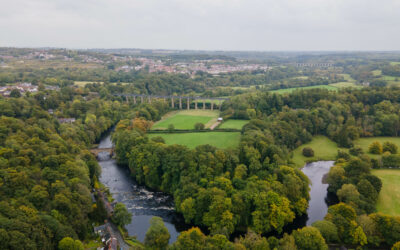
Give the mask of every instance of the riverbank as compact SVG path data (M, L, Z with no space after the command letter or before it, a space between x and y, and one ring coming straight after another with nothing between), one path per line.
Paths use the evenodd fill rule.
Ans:
M182 216L176 213L175 210L172 197L160 192L154 192L144 187L137 184L131 176L129 169L117 165L116 160L109 157L105 157L98 160L102 173L99 180L109 191L115 201L124 203L128 210L132 215L132 222L125 226L129 236L136 236L137 240L144 242L145 235L150 225L150 219L154 216L161 217L171 236L170 243L175 242L180 232L189 228L184 224ZM103 137L99 143L99 148L107 148L112 147L111 136L109 133Z
M311 142L304 144L292 151L293 155L292 160L295 165L300 168L308 163L320 161L331 161L336 159L337 153L339 149L342 149L337 146L337 144L325 136L314 136ZM303 148L308 147L313 149L314 153L314 157L305 157L302 153ZM344 150L348 149L343 149Z

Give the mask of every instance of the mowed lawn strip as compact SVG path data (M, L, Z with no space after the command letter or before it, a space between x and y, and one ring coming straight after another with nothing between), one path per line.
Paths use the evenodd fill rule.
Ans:
M299 167L303 167L308 161L329 160L335 160L339 149L336 143L324 136L314 136L311 142L304 144L297 148L293 152L293 156L292 161ZM311 147L314 152L314 157L307 157L303 156L302 151L304 147Z
M218 111L204 110L182 110L184 111L173 112L169 113L161 120L157 122L153 125L152 129L168 129L169 124L173 124L175 129L194 129L194 125L197 123L202 123L206 125L206 128L212 125L217 119L219 113Z
M383 184L382 189L379 195L376 208L378 212L382 212L382 213L394 216L400 216L400 169L378 169L376 170L372 170L372 173L381 179Z
M222 123L219 127L219 128L224 129L242 129L243 126L249 122L249 120L237 120L231 119Z
M192 149L200 145L208 144L214 146L218 148L236 148L239 144L240 136L240 132L200 132L196 133L178 133L148 134L149 138L160 136L165 140L166 144L172 145L173 144L177 144L184 145Z

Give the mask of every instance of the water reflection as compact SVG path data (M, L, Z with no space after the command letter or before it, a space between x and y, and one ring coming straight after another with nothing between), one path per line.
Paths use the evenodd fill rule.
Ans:
M328 197L328 190L327 192L328 185L322 182L324 176L327 174L334 163L334 161L319 161L307 164L306 164L302 170L305 175L309 178L311 182L310 197L309 206L307 210L308 216L307 220L306 225L310 225L314 222L318 220L322 220L325 216L328 210L328 204L331 204L336 201L329 202L332 200L332 197Z

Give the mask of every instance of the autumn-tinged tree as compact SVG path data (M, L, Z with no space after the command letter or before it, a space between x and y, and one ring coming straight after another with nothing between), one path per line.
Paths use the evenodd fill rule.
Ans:
M132 126L133 128L138 129L143 132L145 132L150 129L153 124L153 122L152 121L148 121L145 119L141 117L137 118L134 118L132 121Z
M382 147L381 143L377 141L374 142L370 145L368 149L369 153L374 154L381 154L383 150Z
M327 250L328 248L324 238L322 236L320 232L317 228L308 226L297 230L293 232L293 235L295 239L296 245L299 250Z

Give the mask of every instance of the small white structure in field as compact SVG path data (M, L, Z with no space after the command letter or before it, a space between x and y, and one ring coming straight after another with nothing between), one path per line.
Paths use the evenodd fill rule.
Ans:
M222 116L221 118L220 116L217 120L218 122L222 122L223 120Z

